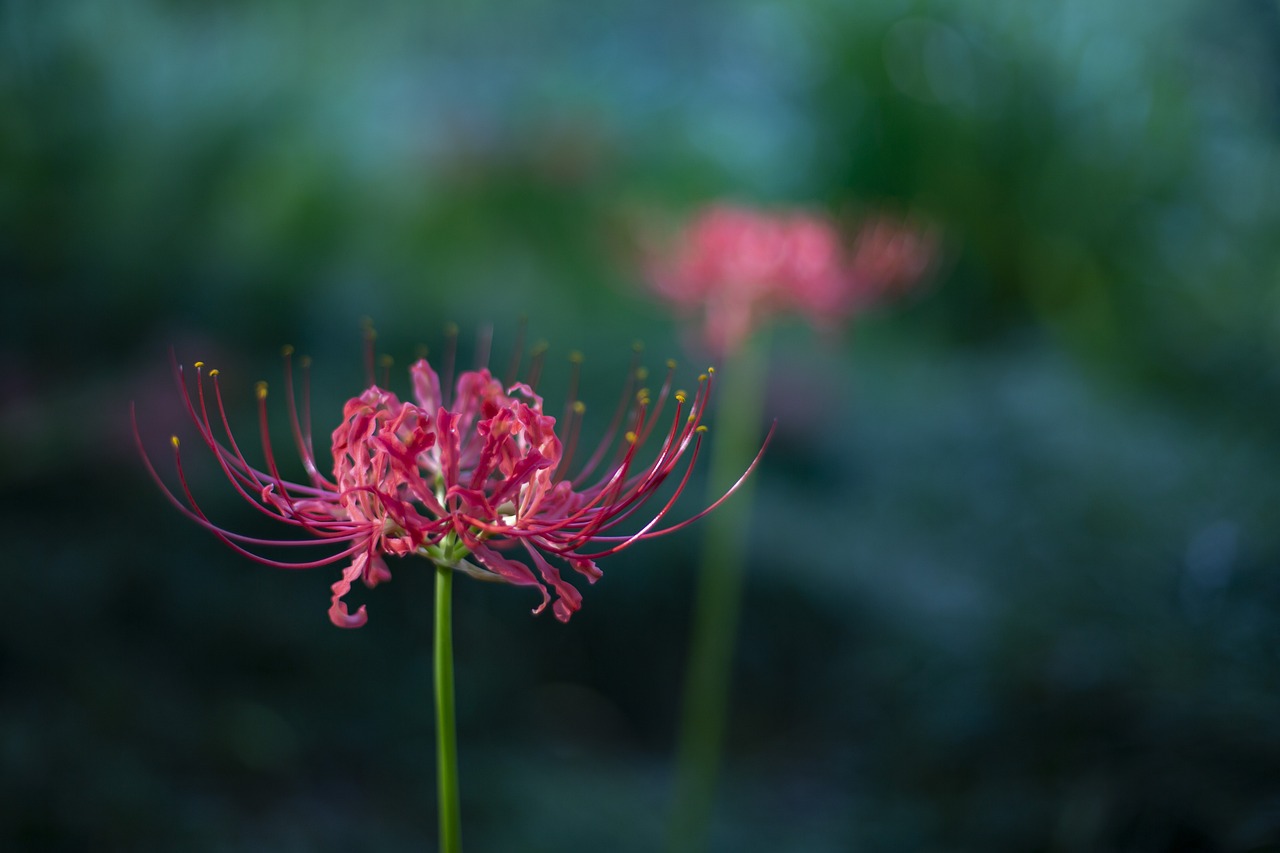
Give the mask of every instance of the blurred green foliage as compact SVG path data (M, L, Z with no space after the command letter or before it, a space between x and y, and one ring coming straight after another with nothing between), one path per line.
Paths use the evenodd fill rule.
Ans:
M819 340L795 325L779 331L768 405L780 428L760 475L727 776L713 837L721 850L1263 850L1280 846L1280 495L1279 248L1280 10L1272 0L1180 0L1159 4L977 2L628 3L611 8L551 1L432 8L411 4L11 1L0 5L0 480L5 492L7 618L0 622L0 759L5 787L0 846L25 850L415 850L435 834L428 657L430 574L400 563L392 583L368 594L371 623L358 633L332 630L324 614L332 573L275 573L230 554L163 504L135 459L127 412L133 398L148 447L182 428L165 354L219 364L247 439L252 381L278 376L273 354L287 341L316 357L315 424L360 385L360 318L374 317L383 347L404 364L421 342L438 351L445 322L496 327L495 363L507 358L520 316L552 343L551 400L571 348L588 352L584 398L607 411L636 337L655 361L680 352L681 331L641 291L636 242L711 197L820 206L847 220L886 207L935 222L947 246L932 286L906 304L862 319L844 340ZM663 832L696 529L612 559L570 626L531 617L522 591L459 582L457 612L464 831L472 850L656 850ZM257 520L194 459L191 481L214 515L240 530Z

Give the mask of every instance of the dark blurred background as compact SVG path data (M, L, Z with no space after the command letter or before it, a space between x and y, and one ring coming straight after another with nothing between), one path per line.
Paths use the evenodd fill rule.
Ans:
M495 328L495 353L505 358L520 320L552 345L546 389L562 388L570 349L588 353L583 398L607 410L639 337L654 361L684 354L681 329L641 289L634 234L715 198L817 207L850 222L877 209L920 217L938 226L946 248L928 288L831 339L787 323L774 334L768 410L780 426L759 475L724 780L712 834L715 851L1252 851L1280 849L1280 45L1280 6L1274 0L798 2L468 4L9 0L0 4L0 440L5 608L0 624L0 846L14 850L422 850L435 843L434 756L429 660L431 576L425 563L394 563L392 584L356 594L372 617L362 631L337 631L324 615L336 568L284 573L239 558L168 507L138 462L129 425L130 400L163 469L182 418L167 353L219 367L246 445L255 445L252 382L278 379L281 343L315 356L315 433L325 437L362 381L360 320L369 315L401 367L422 343L438 353L446 322ZM455 591L464 837L474 851L658 850L664 833L697 528L612 558L570 625L529 615L533 592L460 580ZM236 530L257 522L191 445L192 482L212 514Z

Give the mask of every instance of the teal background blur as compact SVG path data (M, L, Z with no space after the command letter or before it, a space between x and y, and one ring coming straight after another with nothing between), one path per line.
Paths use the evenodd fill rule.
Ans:
M313 355L318 444L361 382L360 318L370 316L401 367L422 343L438 353L446 322L495 328L495 364L504 364L521 317L552 346L546 390L563 389L570 349L588 353L583 396L597 413L614 401L637 337L656 366L670 354L700 370L681 327L642 292L635 238L715 198L817 207L850 222L875 209L921 216L941 229L944 256L923 292L826 338L788 321L773 333L767 407L779 430L759 473L723 784L712 835L715 851L1251 851L1280 849L1280 21L1275 0L904 2L481 4L9 0L0 4L0 410L4 615L0 622L0 846L14 850L423 850L436 839L429 655L431 576L424 563L393 564L394 582L365 593L369 626L343 633L324 614L337 568L283 573L243 560L177 515L147 479L131 442L129 401L164 470L169 433L185 434L167 354L220 367L244 444L255 445L252 382L278 379L281 343ZM696 528L613 557L570 625L530 616L531 591L458 581L455 604L464 836L471 851L658 850L663 834L698 535ZM211 513L234 530L265 529L188 443L192 483Z

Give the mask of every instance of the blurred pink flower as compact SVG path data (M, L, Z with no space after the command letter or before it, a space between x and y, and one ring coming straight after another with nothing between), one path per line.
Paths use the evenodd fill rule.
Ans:
M934 259L935 241L930 233L883 218L872 220L858 233L851 252L845 250L840 233L830 221L818 215L795 211L775 213L719 203L706 208L686 226L671 252L650 262L648 271L653 291L682 310L705 312L704 343L719 355L737 350L757 327L781 311L799 311L817 326L832 326L875 302L905 292L920 279Z
M383 557L413 554L481 579L539 587L543 596L537 614L550 602L557 619L567 621L581 606L581 592L562 578L554 560L594 582L602 575L595 561L640 541L680 529L718 506L748 476L755 462L718 501L685 521L661 526L689 478L706 427L701 424L711 392L714 370L703 375L691 400L684 390L672 392L673 362L655 400L646 388L634 393L635 370L602 442L571 478L568 474L586 407L571 394L562 423L544 413L544 401L533 388L542 361L535 357L529 383L500 382L485 369L461 373L452 394L443 393L439 376L424 358L410 368L414 402L406 402L375 384L346 403L341 422L332 434L332 476L322 474L313 449L304 377L301 408L295 402L290 351L286 349L286 389L293 438L309 481L284 481L277 467L269 434L265 382L257 387L264 467L250 465L230 429L216 369L206 372L198 361L193 394L179 365L174 368L188 416L235 490L254 506L313 539L264 539L233 533L211 521L195 500L184 473L177 436L172 439L181 499L164 484L144 450L135 419L134 432L147 469L174 505L235 550L263 564L286 568L309 568L350 560L333 589L330 619L339 627L360 627L368 619L363 605L352 615L343 599L357 579L372 587L392 577ZM617 534L616 526L635 515L673 473L679 473L672 495L632 533ZM318 545L335 546L336 552L311 560L276 560L250 549ZM651 461L641 465L637 455L651 437L658 445ZM658 430L663 408L674 400L670 425ZM522 549L537 572L508 555Z

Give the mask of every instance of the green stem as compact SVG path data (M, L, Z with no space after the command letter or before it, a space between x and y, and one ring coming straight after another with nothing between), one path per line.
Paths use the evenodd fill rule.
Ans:
M451 607L452 569L436 566L436 575L433 665L437 743L439 848L442 853L461 853L461 825L458 781Z
M706 519L702 558L696 582L692 633L677 754L676 795L669 832L669 849L681 853L703 850L706 846L722 749L735 639L738 626L749 514L754 478L749 478L734 496ZM758 335L721 374L710 464L709 483L716 496L739 476L759 447L767 345Z

